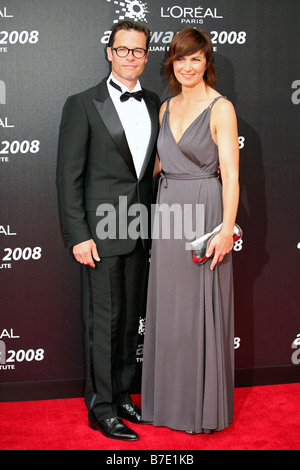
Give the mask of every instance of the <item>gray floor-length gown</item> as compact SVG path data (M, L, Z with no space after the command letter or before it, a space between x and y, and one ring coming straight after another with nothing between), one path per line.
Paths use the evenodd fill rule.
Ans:
M155 215L153 243L151 256L143 366L142 389L142 418L158 426L165 426L178 430L191 430L199 433L223 429L231 423L233 411L234 371L234 315L232 269L231 254L226 255L222 263L210 270L211 259L200 267L193 262L191 251L186 250L187 238L178 236L178 226L180 218L171 227L171 239L162 230L161 212L157 211ZM220 97L217 97L193 122L184 133L180 141L176 143L169 124L169 100L164 116L158 141L158 150L165 176L160 183L157 203L171 206L176 204L193 206L193 213L190 217L196 223L196 205L204 208L204 228L199 215L197 238L222 222L222 187L216 175L218 164L218 148L211 137L210 124L211 108Z

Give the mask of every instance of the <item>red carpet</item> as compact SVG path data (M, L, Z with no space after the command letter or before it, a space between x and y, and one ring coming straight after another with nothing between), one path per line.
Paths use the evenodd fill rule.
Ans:
M209 435L188 436L185 432L173 431L167 428L155 428L150 425L135 425L128 423L140 436L139 440L132 443L126 443L105 438L98 432L92 430L87 426L86 411L83 399L75 399L9 403L0 403L0 450L106 450L110 451L125 450L131 451L138 450L294 450L300 450L299 434L300 418L300 384L283 385L242 388L235 389L235 411L233 424L227 430ZM140 395L133 396L135 403L140 404Z

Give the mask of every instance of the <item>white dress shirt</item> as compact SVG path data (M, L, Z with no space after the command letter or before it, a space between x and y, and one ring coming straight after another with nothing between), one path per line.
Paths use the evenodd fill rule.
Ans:
M143 99L140 102L134 98L130 98L124 102L120 101L121 92L109 84L111 79L122 89L122 93L129 91L126 86L115 79L111 74L107 81L108 91L116 109L125 132L127 140L133 159L137 175L139 178L151 135L151 122L147 107ZM139 80L132 92L136 92L142 89Z

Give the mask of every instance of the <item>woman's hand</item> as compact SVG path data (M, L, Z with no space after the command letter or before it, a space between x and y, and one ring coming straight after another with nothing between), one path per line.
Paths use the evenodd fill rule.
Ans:
M221 229L219 233L214 236L207 250L207 256L209 257L213 255L213 259L211 264L210 269L213 270L215 266L223 261L225 255L229 253L232 249L233 245L233 234L224 234Z

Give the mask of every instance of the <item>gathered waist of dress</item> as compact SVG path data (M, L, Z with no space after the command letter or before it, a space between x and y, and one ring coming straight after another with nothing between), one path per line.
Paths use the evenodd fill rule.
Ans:
M177 174L164 172L160 172L160 184L163 184L166 189L168 184L168 182L167 184L168 179L175 180L195 180L213 178L217 178L217 172L211 173L206 173L193 175L187 174Z

